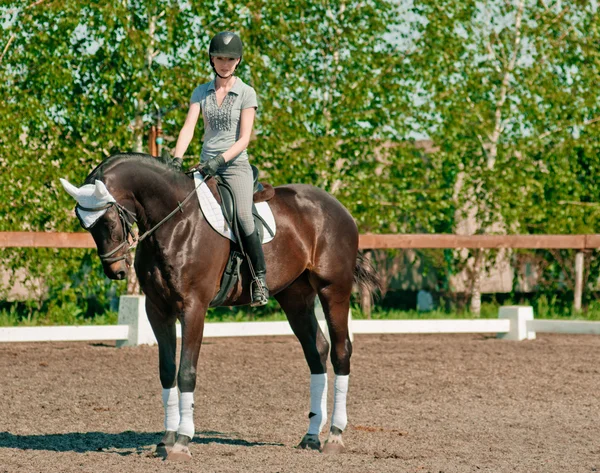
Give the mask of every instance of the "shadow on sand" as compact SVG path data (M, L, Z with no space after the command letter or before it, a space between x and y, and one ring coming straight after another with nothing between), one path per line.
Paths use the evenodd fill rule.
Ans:
M162 436L162 432L142 432L127 431L119 433L87 432L83 433L79 432L58 434L20 435L16 435L9 432L0 432L0 448L15 448L25 450L39 450L63 452L108 452L123 455L151 452ZM233 434L228 434L212 431L202 431L196 433L196 437L192 439L192 444L203 444L216 443L226 445L247 447L268 446L285 446L281 443L253 442L238 438Z

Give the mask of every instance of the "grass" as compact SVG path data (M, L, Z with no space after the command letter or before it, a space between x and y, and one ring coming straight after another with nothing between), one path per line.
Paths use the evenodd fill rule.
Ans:
M483 313L478 317L469 312L455 312L433 311L426 312L390 310L377 310L371 314L371 319L376 320L392 319L397 320L422 319L494 319L498 317L498 306L493 313ZM563 320L571 320L600 321L600 312L575 313L569 315L562 312L538 314L534 311L534 317L538 319ZM359 309L355 309L352 313L353 319L368 319Z
M287 319L285 315L282 311L276 311L255 316L242 309L235 310L222 311L224 312L209 310L206 321L210 323L223 322L237 322L260 321L266 322L267 321L286 321Z
M370 319L394 319L399 320L420 319L494 319L498 317L500 305L491 303L483 303L481 307L481 313L479 317L466 310L461 311L457 310L451 311L436 310L425 312L421 312L414 310L405 311L390 309L375 308ZM540 299L532 304L528 303L518 304L514 305L533 305L534 317L537 319L560 320L569 320L600 321L600 302L593 302L589 304L585 311L579 312L574 312L570 307L566 308L562 307L558 304L548 304L542 296ZM356 319L366 319L367 317L361 312L359 307L353 307L352 316ZM507 303L503 305L513 305L512 303Z
M27 313L17 310L16 306L10 306L0 309L0 326L33 326L56 325L113 325L118 323L118 313L114 311L108 311L92 318L86 317L74 304L67 304L62 307L52 307L46 312L32 310ZM490 319L497 318L499 305L492 303L483 303L480 317L475 316L467 311L450 311L436 310L425 312L386 309L376 306L370 318L374 320L392 319L397 320L420 319ZM261 309L252 310L248 308L226 308L210 309L207 315L207 322L271 321L286 321L285 314L277 309L275 304L271 304L267 310ZM564 309L555 301L548 301L542 296L534 304L534 316L539 319L550 319L600 321L600 301L594 301L589 304L585 312L574 313L569 309ZM352 318L359 320L367 318L355 304L352 308Z
M85 317L78 310L53 310L45 313L34 310L25 315L16 311L12 307L9 309L4 309L0 310L0 326L45 326L76 325L114 325L118 323L118 313L114 311L108 311L103 314L94 316L93 318Z

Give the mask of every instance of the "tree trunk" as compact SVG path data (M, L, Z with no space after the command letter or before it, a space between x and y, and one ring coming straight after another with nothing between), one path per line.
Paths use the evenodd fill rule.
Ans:
M575 262L575 276L574 299L574 312L580 312L582 308L583 279L584 267L584 252L577 252Z
M494 121L494 128L491 134L488 135L488 141L486 142L480 138L483 150L487 156L487 166L490 171L494 169L498 153L498 146L504 127L502 111L506 101L511 78L513 74L520 49L522 29L522 20L525 0L520 0L516 7L515 18L515 33L513 41L513 49L510 59L503 72L503 78L500 87L495 106ZM478 249L473 268L472 284L470 308L472 313L479 318L481 309L481 281L483 270L483 266L485 252Z
M480 317L481 313L481 278L482 274L483 250L476 250L476 254L475 259L473 266L473 273L472 280L471 289L470 312L476 317Z

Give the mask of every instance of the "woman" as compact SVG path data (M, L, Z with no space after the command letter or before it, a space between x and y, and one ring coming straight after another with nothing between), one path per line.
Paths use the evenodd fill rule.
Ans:
M215 35L210 42L209 53L210 63L216 75L214 81L198 86L193 92L187 116L178 138L175 150L174 164L180 168L182 163L182 159L193 137L196 125L201 112L204 123L204 139L199 169L206 175L211 176L219 175L230 185L234 193L237 206L237 216L240 223L244 248L254 271L254 279L251 290L252 306L262 306L268 302L268 291L266 281L266 268L262 246L252 215L253 177L246 149L249 143L257 106L257 100L255 90L241 81L234 73L242 58L243 46L240 38L234 33L225 31Z

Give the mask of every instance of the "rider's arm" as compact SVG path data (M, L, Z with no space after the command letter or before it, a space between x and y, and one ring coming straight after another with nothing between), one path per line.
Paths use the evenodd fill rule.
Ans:
M225 161L229 161L237 156L247 148L249 144L252 132L256 111L254 107L242 109L240 119L240 131L238 140L225 152L223 154Z
M182 158L186 151L194 135L194 131L200 114L200 103L195 102L190 104L190 105L185 122L180 132L176 145L174 156L176 158Z

